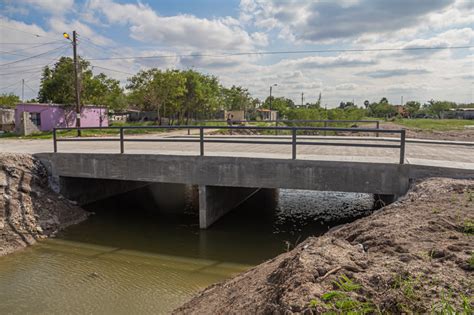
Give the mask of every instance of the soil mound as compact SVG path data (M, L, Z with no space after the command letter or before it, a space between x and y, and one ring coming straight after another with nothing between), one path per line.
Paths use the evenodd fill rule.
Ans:
M225 282L209 287L174 312L178 314L237 314L260 313L284 314L291 313L316 314L328 312L335 313L425 313L429 312L452 313L456 312L472 314L474 286L473 274L474 266L473 242L474 224L474 180L430 179L416 184L404 198L376 212L372 215L333 229L321 237L309 238L289 252L285 253Z
M48 175L41 163L30 155L24 154L10 154L0 153L0 257L24 247L33 244L38 240L54 235L57 231L70 225L78 223L87 218L87 212L77 206L72 202L65 199L51 190L48 186Z

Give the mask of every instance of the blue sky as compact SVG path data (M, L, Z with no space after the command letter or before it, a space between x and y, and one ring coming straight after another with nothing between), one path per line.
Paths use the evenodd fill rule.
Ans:
M42 65L52 64L62 55L71 55L71 48L62 38L62 33L77 30L80 36L79 53L91 62L95 73L103 72L125 84L130 74L149 67L191 69L218 76L224 85L243 85L256 97L266 98L270 84L279 84L274 89L275 96L287 96L299 103L301 92L310 103L321 93L324 104L334 108L340 101L355 100L360 106L366 98L373 102L385 96L394 103L400 103L400 99L425 102L430 99L445 99L460 102L473 102L473 83L474 79L473 48L455 50L326 52L299 54L290 54L221 56L233 52L250 52L345 49L399 49L417 47L433 47L472 46L474 37L474 14L472 0L335 0L331 1L275 0L207 1L189 0L143 1L125 0L2 0L0 4L0 93L8 92L21 93L21 80L26 79L25 98L36 97ZM153 58L119 59L128 56Z

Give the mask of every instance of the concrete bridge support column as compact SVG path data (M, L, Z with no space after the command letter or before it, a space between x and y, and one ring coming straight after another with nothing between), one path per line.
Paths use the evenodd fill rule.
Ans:
M260 188L229 187L213 186L209 186L199 185L199 223L201 229L206 229L209 227L220 218L231 210L237 207L258 192Z

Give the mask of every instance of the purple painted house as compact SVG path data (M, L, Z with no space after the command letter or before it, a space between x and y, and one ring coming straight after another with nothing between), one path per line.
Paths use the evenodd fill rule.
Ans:
M29 104L17 104L15 111L15 123L17 132L27 134L37 131L50 131L56 127L76 127L76 116L74 108L66 108L62 105L58 104L43 104L31 103ZM107 108L100 106L87 105L82 107L81 114L81 127L108 127L108 115Z

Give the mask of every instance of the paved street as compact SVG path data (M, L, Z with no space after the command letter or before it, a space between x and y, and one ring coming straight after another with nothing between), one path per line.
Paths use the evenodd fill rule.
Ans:
M406 147L406 163L461 168L474 169L474 146L433 143L417 143L407 142ZM306 159L344 161L387 162L399 163L399 149L393 148L376 148L306 145L297 145L297 159ZM220 156L260 157L265 158L291 158L291 144L245 144L223 143L205 143L205 155ZM125 142L125 154L144 154L195 155L199 154L199 143L179 142ZM52 140L34 140L0 139L0 152L36 153L53 151L53 145ZM106 153L119 153L119 141L101 141L99 142L58 142L58 152L83 152ZM315 137L299 137L297 141L317 142L358 143L391 144L399 144L391 140L379 140L358 138L330 137L322 139ZM288 137L230 136L210 136L206 135L206 139L230 139L272 141L285 142L291 141ZM188 136L174 133L165 135L161 134L127 136L126 139L152 139L156 138L179 139L199 139L195 136Z

